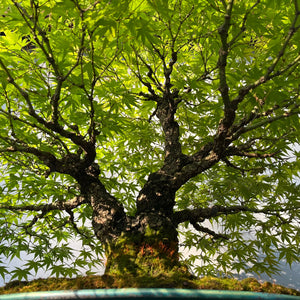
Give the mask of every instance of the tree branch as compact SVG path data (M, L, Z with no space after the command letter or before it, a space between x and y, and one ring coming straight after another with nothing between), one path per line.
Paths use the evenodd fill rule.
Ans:
M64 77L54 59L54 58L49 40L45 33L38 25L38 7L34 6L34 17L31 18L25 9L20 4L13 0L14 5L16 6L28 27L32 32L36 41L36 42L43 52L54 71L57 81L56 89L51 98L52 109L53 111L52 121L50 123L36 113L30 100L29 93L18 84L16 82L9 69L7 68L2 59L0 59L0 65L8 76L8 82L14 85L14 86L19 92L25 100L27 104L29 114L48 129L60 134L62 136L69 139L84 150L86 152L85 161L87 165L94 161L96 153L95 148L93 143L86 140L83 136L73 132L68 131L58 124L58 105L62 84L76 67L82 55L83 47L80 47L77 56L77 62ZM36 31L38 32L48 49L48 52L37 36ZM81 42L82 44L84 41L85 33L83 31Z
M156 76L155 72L149 64L143 58L140 54L138 54L137 50L133 48L136 54L136 57L141 60L143 64L147 67L148 71L147 76L153 83L160 92L164 92L163 91L162 87ZM146 84L142 82L140 77L138 77L141 82L145 85Z
M54 58L53 52L51 47L50 42L44 30L38 26L38 8L37 4L33 2L32 8L34 9L32 18L27 12L24 7L22 7L20 3L19 3L14 0L12 0L13 3L18 10L20 14L24 20L26 24L31 31L33 35L33 37L35 41L44 54L47 60L52 67L54 71L56 78L61 78L63 77L59 68L59 67ZM42 42L39 40L38 35L42 38ZM43 44L44 42L47 48L48 49L46 49Z
M210 168L218 162L219 162L220 158L213 150L213 142L208 143L192 156L183 156L180 161L181 163L175 171L176 171L172 177L171 182L175 189L177 190L190 179Z
M77 196L65 202L64 201L60 201L48 204L32 205L15 205L11 206L11 205L0 204L0 209L5 209L13 211L37 211L35 212L42 211L41 216L43 216L49 212L54 210L65 211L71 210L83 204L87 203L87 201L86 197L82 196Z
M284 113L284 114L272 117L268 116L268 118L266 118L260 121L255 123L255 124L243 127L241 127L233 133L231 137L230 138L231 141L237 140L241 135L245 133L253 130L258 128L262 128L264 126L268 124L270 124L281 119L287 118L294 115L298 115L300 112L300 111L298 108L298 106L297 105L294 109Z
M227 83L226 72L227 58L229 49L229 45L227 41L229 28L230 28L230 23L233 5L234 1L230 0L226 8L226 11L224 19L224 23L220 26L218 30L221 40L221 45L222 45L219 51L219 58L218 63L219 71L220 83L219 87L225 108L225 113L230 104L229 91L228 85Z
M35 148L28 145L24 142L6 137L0 136L3 141L9 145L7 148L0 149L0 153L11 153L15 152L31 154L35 156L45 164L49 169L46 175L48 175L52 172L58 172L63 174L67 174L71 176L78 181L83 189L87 187L83 186L81 181L83 174L91 175L94 179L98 177L99 174L98 165L93 166L92 162L88 166L85 159L80 159L79 155L71 153L68 154L59 159L52 153Z
M24 205L20 206L14 205L12 206L8 205L0 204L0 210L2 209L9 210L17 212L18 211L27 212L25 211L37 212L41 211L39 214L35 215L29 223L25 225L19 225L13 224L16 226L23 228L29 236L35 236L40 238L45 239L44 237L31 230L34 225L40 220L46 217L49 212L57 210L58 212L63 210L67 212L70 218L66 220L56 228L52 228L50 223L51 230L56 230L63 227L67 224L70 223L74 229L76 233L88 239L92 238L92 236L88 236L83 232L79 229L75 222L73 209L74 209L83 204L87 203L86 197L81 196L77 196L65 202L61 201L49 204L33 205Z
M25 100L27 104L28 108L28 112L31 116L37 120L37 122L44 126L48 129L57 133L64 137L69 139L84 150L86 154L85 160L87 165L94 161L95 155L96 157L96 152L94 144L90 141L86 141L86 140L83 136L76 133L65 130L62 126L56 123L46 121L46 120L37 114L32 105L30 98L29 93L26 91L18 84L16 82L11 74L10 70L6 66L0 57L0 65L6 73L8 77L8 82L12 84Z
M271 209L265 208L261 209L251 208L246 206L240 205L230 206L226 207L218 205L214 205L214 206L206 208L187 209L175 212L174 211L173 218L173 222L177 225L184 222L190 222L191 224L199 222L203 222L206 219L210 219L219 216L224 215L228 215L237 214L241 212L263 213L263 214L275 216L282 219L280 213L284 213L288 211L300 208L300 207L286 208Z
M68 147L67 149L67 145L62 141L60 137L51 131L46 129L39 125L22 119L14 114L10 113L12 112L7 112L4 110L0 108L0 112L7 116L11 121L17 121L21 123L25 126L27 126L33 129L35 128L36 129L40 130L40 132L50 136L53 138L65 149L66 153L70 153ZM16 135L14 135L12 136L16 137Z
M222 152L226 146L225 144L225 140L228 131L234 122L236 113L235 115L236 108L232 106L229 94L229 88L227 82L227 76L226 71L227 59L229 51L228 35L229 29L231 24L230 23L233 6L234 0L230 0L227 5L225 14L224 19L224 23L219 27L218 31L221 41L221 47L219 51L218 67L219 69L219 91L220 91L224 106L224 118L220 122L217 132L214 145L214 152L218 154L222 153Z
M246 29L246 25L247 19L252 10L261 2L261 0L257 0L246 12L243 18L242 24L241 25L240 30L236 35L236 36L232 38L230 42L228 44L229 48L231 48L233 44L237 41L241 34L243 34L243 31L244 33Z
M217 233L214 231L206 227L202 226L197 223L191 223L192 225L197 231L205 233L211 236L215 239L222 239L229 240L229 236L224 234Z
M261 159L268 158L276 156L276 154L280 153L280 151L278 151L271 153L267 153L249 152L243 151L236 149L233 148L235 147L230 147L230 150L224 155L231 156L238 156L252 158L259 158Z
M217 154L221 154L232 141L238 137L237 133L234 138L229 138L230 133L228 133L235 120L236 111L240 102L242 102L246 95L252 90L276 77L281 75L290 69L300 64L300 56L298 55L294 60L284 67L276 72L275 69L283 55L296 31L300 28L295 26L299 16L298 8L296 6L296 13L289 32L281 48L273 62L266 71L265 75L252 84L245 86L240 89L239 94L236 98L230 101L228 93L228 87L226 81L226 62L229 46L227 42L228 31L230 24L230 17L233 1L229 1L226 12L224 24L219 29L219 33L221 38L222 46L220 50L219 62L220 90L224 104L224 117L219 124L215 140L214 150ZM248 131L252 130L270 122L271 123L278 119L298 113L290 112L283 115L270 118L262 123L258 123L245 129L243 126L239 133L243 132L243 130ZM246 122L250 122L258 115L252 114Z
M282 46L277 55L274 59L272 64L268 68L265 74L261 77L255 82L247 86L242 87L239 92L239 95L232 101L233 107L237 107L240 102L242 102L246 95L252 90L272 79L281 75L293 67L299 65L300 61L300 54L290 63L285 67L281 69L274 73L273 73L277 65L288 47L289 43L294 35L299 30L300 26L296 26L300 14L298 9L297 1L295 1L295 15L288 34L287 35Z
M71 209L67 209L66 211L69 215L69 219L67 223L70 223L74 229L76 233L80 235L89 240L90 239L94 237L92 236L88 236L83 232L79 229L75 221L75 218L74 213Z
M28 146L26 143L19 140L15 140L11 138L7 137L0 136L0 140L1 138L5 143L9 145L9 147L0 149L0 153L17 152L21 152L25 153L32 154L37 157L42 161L50 168L58 163L58 159L52 154L49 152L40 150L36 148Z

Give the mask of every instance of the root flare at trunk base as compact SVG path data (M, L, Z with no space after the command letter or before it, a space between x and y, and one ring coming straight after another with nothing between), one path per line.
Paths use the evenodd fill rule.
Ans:
M145 234L123 234L118 240L110 244L106 248L107 263L105 275L123 276L122 277L126 276L154 278L163 276L172 277L172 274L176 274L181 277L191 277L187 267L182 264L179 260L178 247L178 240L170 240L166 237L162 238L159 231L154 231L149 229ZM148 234L150 230L153 234Z

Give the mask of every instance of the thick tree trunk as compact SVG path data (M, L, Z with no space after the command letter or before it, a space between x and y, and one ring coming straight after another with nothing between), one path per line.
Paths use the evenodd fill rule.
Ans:
M187 269L180 264L178 249L178 234L176 226L172 222L173 209L175 196L175 191L171 189L167 182L156 176L150 176L148 182L139 194L137 201L137 213L133 218L126 215L122 206L117 200L107 193L99 181L91 184L88 190L88 194L93 210L93 227L97 238L101 241L105 248L107 261L105 274L109 275L130 276L141 276L153 277L175 271L188 274Z
M178 245L177 230L173 225L170 218L159 212L150 212L146 214L141 214L131 219L130 227L122 233L120 237L106 244L106 253L107 257L106 274L123 275L125 274L137 276L156 276L163 273L169 272L180 267L178 251Z

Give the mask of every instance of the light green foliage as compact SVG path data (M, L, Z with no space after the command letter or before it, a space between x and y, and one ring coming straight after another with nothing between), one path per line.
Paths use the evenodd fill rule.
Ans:
M181 98L175 117L180 127L180 140L184 154L191 155L213 140L223 117L225 101L220 92L222 87L218 62L221 55L222 42L219 32L231 1L157 0L131 0L109 1L75 0L48 1L36 0L13 1L2 0L0 4L0 27L6 36L0 36L0 231L0 260L18 258L25 252L33 254L23 268L17 268L12 272L13 278L20 279L43 268L57 275L72 276L82 267L89 270L101 262L103 252L93 233L90 223L92 212L87 204L75 209L73 215L55 209L42 216L36 211L9 210L1 207L38 205L67 200L79 194L78 185L71 176L49 172L43 161L35 157L34 149L51 153L60 158L68 151L75 153L81 150L73 140L51 130L37 120L30 110L32 105L35 112L48 122L58 117L61 126L69 132L92 136L91 130L97 130L97 161L101 169L100 177L107 190L122 202L130 216L135 214L135 199L149 174L162 167L164 156L164 135L155 113L156 104L149 96L162 95L168 85L172 91L178 90ZM244 144L247 153L231 155L211 168L191 179L177 192L176 209L205 208L215 205L230 206L245 205L254 210L230 214L222 214L210 219L211 223L230 240L214 239L213 235L181 227L183 246L189 248L195 247L198 255L190 257L190 264L199 257L203 263L194 270L200 274L211 274L245 270L270 273L276 271L276 253L290 264L299 260L300 238L299 229L300 210L299 187L299 52L300 42L299 0L236 1L233 5L227 40L229 48L226 69L226 78L230 100L238 98L244 87L249 89L244 99L239 103L234 124L242 128L232 133L231 145L243 149ZM69 244L69 239L80 240L83 246L76 254ZM0 276L5 277L8 269L0 264ZM171 72L170 83L166 81L166 68ZM75 257L75 262L69 267L65 262ZM13 147L18 139L18 151Z

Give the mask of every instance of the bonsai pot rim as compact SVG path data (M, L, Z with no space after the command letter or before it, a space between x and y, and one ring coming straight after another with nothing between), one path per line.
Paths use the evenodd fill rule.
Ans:
M202 290L174 289L152 288L142 289L129 288L125 289L94 289L76 290L54 291L48 291L24 293L0 295L0 300L67 300L90 299L113 299L117 300L126 299L153 299L157 300L164 299L204 299L215 300L220 299L224 300L239 299L247 300L262 299L275 300L279 299L286 300L300 300L300 296L283 295L257 292L239 291L217 290Z

